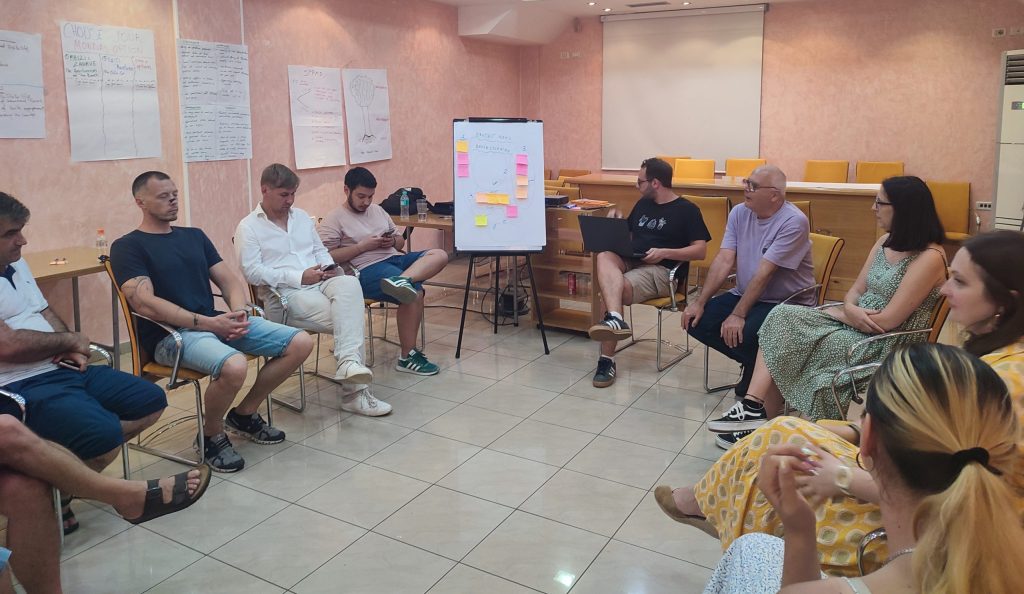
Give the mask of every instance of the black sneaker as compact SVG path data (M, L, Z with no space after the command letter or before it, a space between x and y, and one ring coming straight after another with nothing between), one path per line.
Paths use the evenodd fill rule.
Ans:
M597 369L592 381L593 386L603 388L614 384L616 373L616 363L611 359L603 356L599 358Z
M592 340L601 341L619 341L630 337L632 333L628 325L624 320L609 313L606 313L603 320L599 323L592 326L589 330L589 336Z
M748 429L748 431L744 431L729 433L721 433L716 435L715 443L720 448L724 450L728 450L740 440L754 432Z
M276 444L285 440L285 433L267 424L257 412L247 417L240 415L231 408L225 419L225 427L233 433L259 444Z
M708 426L709 431L717 433L729 433L756 429L769 420L763 406L756 407L747 399L734 404L722 417L709 421Z
M231 473L236 472L244 468L245 461L234 448L226 434L222 432L215 435L205 437L203 457L205 463L209 465L212 470L223 473ZM197 437L193 448L198 451L199 438Z

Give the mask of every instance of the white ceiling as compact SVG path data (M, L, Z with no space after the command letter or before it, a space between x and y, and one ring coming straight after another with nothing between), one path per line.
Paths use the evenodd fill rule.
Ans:
M595 6L588 6L588 0L434 0L442 3L458 6L503 6L511 8L528 4L575 17L582 16L597 16L609 14L621 14L639 12L702 8L728 6L803 1L813 0L690 0L690 5L683 7L683 0L666 0L668 5L640 8L631 8L626 5L652 2L661 0L595 0ZM613 8L611 12L604 12L603 8Z

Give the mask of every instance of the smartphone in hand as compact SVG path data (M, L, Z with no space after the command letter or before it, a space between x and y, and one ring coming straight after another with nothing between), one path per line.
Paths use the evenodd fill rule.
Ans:
M321 268L322 273L323 272L328 272L337 268L338 267L337 263L333 263Z
M395 233L395 229L391 229L387 231L383 233L382 233L381 237L390 237L394 235Z

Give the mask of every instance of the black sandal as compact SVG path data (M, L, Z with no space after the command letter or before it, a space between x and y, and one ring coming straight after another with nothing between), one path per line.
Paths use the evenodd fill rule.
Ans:
M64 536L68 536L76 531L81 527L73 511L71 510L70 505L74 498L72 495L72 497L62 498L60 502L62 510L62 528Z
M210 483L211 471L208 465L204 464L195 468L175 475L170 502L163 502L163 490L158 482L162 479L150 479L147 484L143 513L139 517L132 519L124 518L132 524L140 524L165 515L185 509L197 501L205 492ZM188 491L188 474L193 470L198 470L200 474L200 483L195 492L190 495Z

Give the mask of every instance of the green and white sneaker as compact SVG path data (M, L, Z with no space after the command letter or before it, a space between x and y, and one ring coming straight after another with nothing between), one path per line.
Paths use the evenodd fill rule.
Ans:
M381 290L386 294L394 298L403 304L412 302L416 300L418 296L418 292L408 277L398 276L385 278L380 281Z
M410 373L423 376L429 376L439 373L439 368L436 364L429 362L424 353L414 348L410 352L408 357L399 359L396 363L396 370L402 372Z

